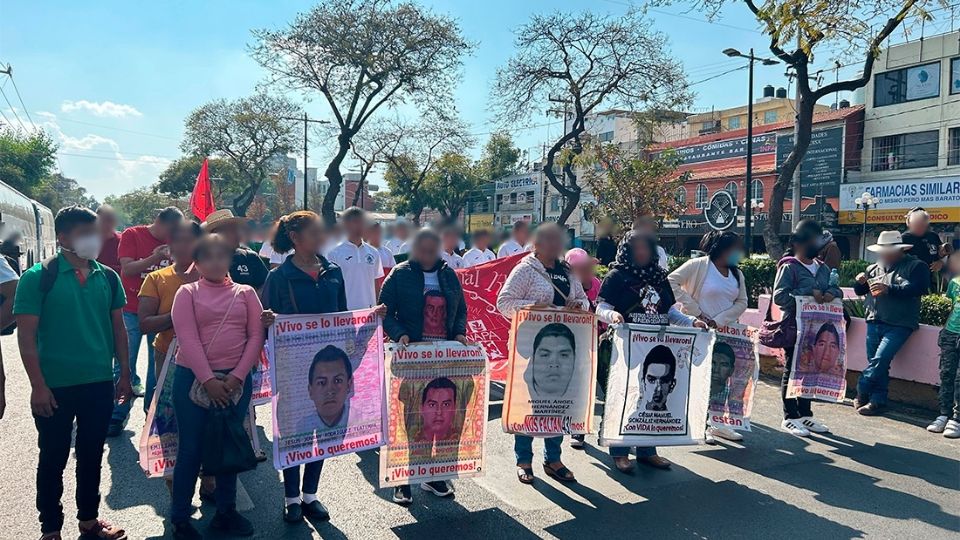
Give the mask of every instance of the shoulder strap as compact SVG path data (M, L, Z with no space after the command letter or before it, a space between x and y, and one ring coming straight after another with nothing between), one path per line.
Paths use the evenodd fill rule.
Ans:
M58 276L59 270L59 258L57 254L41 262L41 274L39 286L41 294L41 307L45 302L47 295L51 291Z

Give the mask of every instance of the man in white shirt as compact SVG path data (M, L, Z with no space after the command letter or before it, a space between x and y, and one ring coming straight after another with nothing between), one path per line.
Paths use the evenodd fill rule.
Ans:
M443 229L441 236L442 240L441 257L447 265L454 270L466 268L467 266L464 260L460 255L455 252L461 237L459 230L456 226L451 225Z
M383 267L379 251L369 244L363 241L363 234L366 227L366 212L358 207L351 207L344 211L341 217L346 239L340 243L326 255L329 260L342 268L348 310L373 308L376 304L379 293L378 279L384 276Z
M467 267L477 266L496 259L496 255L489 249L490 237L490 231L485 229L480 229L473 234L472 239L472 247L462 256Z
M287 257L292 254L292 250L284 253L279 253L274 250L272 246L272 235L265 239L258 252L259 256L269 261L270 267L272 269L277 267L284 262Z
M394 255L400 255L407 254L410 249L409 243L410 231L410 226L408 222L402 218L397 220L393 228L393 236L387 240L384 244Z
M384 275L389 274L390 270L397 264L393 254L386 246L382 245L382 228L380 222L373 222L368 225L365 234L365 241L378 250L381 257L381 262L383 267Z
M504 242L499 248L497 254L497 258L503 258L523 252L528 251L527 246L529 238L529 223L523 220L519 220L513 224L513 226L511 238Z
M646 236L653 238L654 240L658 240L657 227L657 223L655 219L651 217L644 217L637 221L634 227L635 230ZM669 266L668 255L663 247L658 242L657 246L658 264L665 270L669 271Z

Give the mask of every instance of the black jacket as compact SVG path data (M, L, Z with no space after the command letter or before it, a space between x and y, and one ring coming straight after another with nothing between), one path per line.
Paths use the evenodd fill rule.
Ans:
M424 309L424 280L423 271L419 264L413 261L404 261L393 268L383 283L380 294L380 302L386 305L387 311L382 325L391 340L397 341L406 334L412 342L422 341ZM466 329L467 310L462 288L456 273L441 260L438 270L438 279L441 291L446 301L446 317L447 339L453 339L458 335L465 335Z
M319 314L346 311L347 307L343 277L340 267L320 256L322 268L316 281L294 264L293 257L289 257L278 267L270 271L264 284L261 300L264 308L272 310L278 314Z

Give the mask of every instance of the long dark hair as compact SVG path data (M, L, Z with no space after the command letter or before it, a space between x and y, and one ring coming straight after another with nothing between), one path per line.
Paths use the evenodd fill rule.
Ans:
M716 261L723 254L733 247L742 244L742 239L738 234L732 231L710 231L703 236L699 245L700 251L705 252L711 261ZM740 279L740 269L736 266L731 266L734 276L739 284Z
M271 245L277 253L285 253L294 248L293 242L289 235L292 233L299 233L315 222L319 221L319 216L315 213L311 211L297 211L281 217L277 225Z

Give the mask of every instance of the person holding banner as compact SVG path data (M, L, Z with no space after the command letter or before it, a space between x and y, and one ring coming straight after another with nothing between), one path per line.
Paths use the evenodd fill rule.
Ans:
M743 256L743 241L734 231L710 231L702 238L699 249L707 255L688 260L668 276L671 288L684 313L698 318L714 329L736 323L747 307L747 294L744 276L737 266ZM732 354L728 357L720 354L721 362L716 362L717 354L713 367L713 382L721 388L729 378L735 358ZM744 437L736 431L723 426L708 426L706 440L707 444L715 444L715 437L738 442ZM710 394L715 394L720 390L713 386Z
M416 233L413 239L409 259L397 265L383 283L379 299L386 311L382 327L390 339L402 346L415 342L453 340L464 344L468 343L466 337L467 310L462 288L456 273L440 258L441 240L437 233L429 229L422 229ZM441 497L452 495L454 490L450 481L431 481L421 484L421 488ZM412 503L412 493L409 485L394 487L393 502L405 505Z
M633 230L627 233L619 244L615 260L601 285L596 312L601 320L609 324L645 324L707 327L706 323L691 316L682 313L674 307L675 299L666 271L660 263L657 244L653 237L645 232ZM672 388L676 360L671 356L652 357L644 377L650 376L653 383L650 406L658 407L662 405ZM659 469L669 469L673 463L657 454L657 447L636 447L637 462ZM630 447L610 447L610 454L617 469L624 473L631 473L634 467L629 458Z
M820 227L809 220L802 220L796 226L790 238L790 248L783 258L778 261L778 269L774 284L774 292L772 300L781 310L782 320L788 318L796 318L796 296L813 296L818 303L828 303L843 296L838 286L831 284L831 269L816 258L819 250ZM810 399L801 397L787 398L787 389L793 367L794 346L785 348L785 364L781 382L781 391L784 419L781 425L783 430L795 436L806 437L811 433L825 433L829 431L828 427L814 419Z
M198 539L202 537L191 521L192 499L201 464L204 437L209 409L194 401L194 396L207 396L211 407L223 408L233 407L238 411L247 411L252 391L251 370L259 359L264 342L264 329L261 320L263 309L256 292L251 286L234 283L228 275L236 248L219 234L208 234L198 241L194 256L201 277L198 281L181 286L175 297L171 313L174 330L179 344L176 359L177 366L173 389L173 399L178 428L178 449L175 467L170 517L175 539ZM216 479L216 512L210 526L223 533L240 536L251 536L254 531L252 524L236 511L237 474L218 475ZM233 414L232 421L242 424L245 414Z
M561 259L566 241L566 234L560 226L550 223L539 226L534 234L533 252L522 259L508 276L498 296L497 307L505 317L511 320L520 308L529 307L540 308L555 307L586 311L590 304L581 284ZM576 482L575 476L561 461L562 436L544 438L544 473L560 482ZM518 480L525 484L531 484L535 478L532 467L533 453L533 437L519 434L514 437ZM551 339L563 341L564 336L556 335ZM535 347L547 336L541 336Z
M317 314L347 311L347 304L343 276L340 267L317 254L326 241L326 235L320 217L312 211L298 211L280 218L272 244L275 251L284 252L292 250L292 254L278 267L269 273L262 292L263 308L273 314ZM304 515L319 520L329 520L329 513L317 496L319 481L324 462L320 459L303 465L302 484L299 464L283 469L284 491L284 521L291 523L302 521ZM274 322L271 317L267 322L268 326Z

